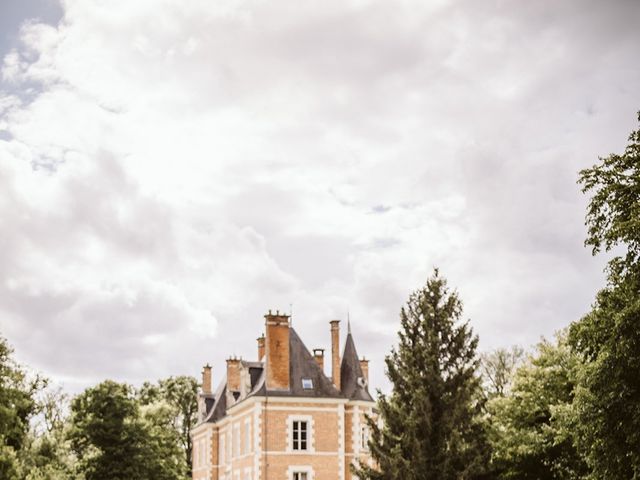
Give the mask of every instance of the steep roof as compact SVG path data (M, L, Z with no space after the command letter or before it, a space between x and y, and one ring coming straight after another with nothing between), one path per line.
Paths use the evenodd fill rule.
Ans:
M225 377L214 394L213 402L208 398L205 405L206 407L206 414L203 422L215 422L217 421L226 415L226 386L227 382Z
M284 391L280 390L266 390L264 379L258 391L251 394L260 396L297 397L334 398L343 398L343 396L324 373L304 344L294 329L290 328L289 342L290 356L289 364L290 386L289 390ZM310 379L312 382L312 388L303 388L302 379Z
M290 388L286 390L266 390L266 374L264 362L255 362L241 361L242 368L248 369L249 379L248 391L242 394L242 399L256 396L293 397L328 398L344 398L355 400L373 401L366 385L353 338L350 331L347 336L341 366L341 387L339 391L317 363L294 329L290 327L289 334L289 362ZM226 415L227 403L227 381L224 377L215 393L210 397L205 398L205 409L204 422L216 422ZM311 381L311 388L303 388L303 379ZM235 397L241 392L233 392Z
M352 334L349 330L346 341L340 370L341 386L341 391L344 396L351 400L357 400L374 401L369 393L367 383L362 371Z

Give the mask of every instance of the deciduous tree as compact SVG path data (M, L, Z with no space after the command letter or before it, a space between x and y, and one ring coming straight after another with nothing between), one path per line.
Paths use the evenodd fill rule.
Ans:
M588 229L587 243L595 254L601 251L613 251L616 255L608 264L607 286L598 293L591 312L570 327L570 340L573 347L584 356L586 364L580 379L575 402L579 444L593 470L593 478L620 479L640 478L640 129L630 135L628 144L623 154L611 154L592 167L579 172L584 192L592 195L587 211L586 222Z
M35 376L29 377L25 369L13 359L13 351L6 340L0 336L0 478L10 480L19 478L21 472L19 457L26 443L30 420L37 411L38 406L35 397L37 392L43 388L46 382L41 376Z
M192 445L190 431L195 426L197 419L197 402L198 382L195 378L188 376L177 376L160 380L157 384L146 382L139 392L139 398L143 405L152 405L163 401L170 409L172 417L172 426L176 430L178 442L184 452L187 477L191 477L192 461Z
M547 479L570 480L583 478L587 471L585 461L576 449L571 413L576 381L581 365L578 355L570 350L566 342L566 335L560 334L555 342L543 340L537 347L536 352L528 358L524 364L516 370L511 390L505 396L494 396L487 404L489 432L492 449L492 465L496 477L504 479L531 480Z
M183 458L176 445L176 441L166 412L148 411L143 416L138 401L131 387L111 381L105 381L95 387L86 390L72 401L72 428L71 435L72 445L81 462L81 469L87 480L174 480L183 477L184 469Z

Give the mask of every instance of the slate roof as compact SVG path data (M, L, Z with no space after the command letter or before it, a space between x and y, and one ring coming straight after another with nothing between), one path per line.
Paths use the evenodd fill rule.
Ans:
M244 395L242 399L254 396L328 398L344 398L355 400L374 401L368 391L368 386L362 381L363 375L351 332L348 333L342 358L341 371L341 390L336 389L331 379L327 377L294 329L290 327L289 334L290 360L289 364L290 386L289 390L266 390L266 374L263 362L255 362L241 361L242 367L249 370L250 388ZM227 403L227 382L225 377L214 394L205 398L205 405L206 411L203 422L216 422L226 415ZM302 379L311 379L313 388L304 389ZM231 392L237 396L238 392Z
M341 389L342 394L347 398L351 400L355 400L374 401L369 393L368 386L363 374L360 363L351 332L349 331L346 341L340 369Z
M209 398L205 400L206 409L206 414L203 422L215 422L224 417L226 413L226 378L224 378L216 391L212 403ZM211 403L213 407L210 407Z
M324 373L293 328L290 328L289 344L290 348L290 360L289 364L290 384L290 389L286 391L278 390L267 390L264 381L255 395L264 396L266 390L266 395L271 396L305 397L326 398L343 398L339 390L334 386L332 382ZM302 383L302 379L312 379L312 389L304 389Z

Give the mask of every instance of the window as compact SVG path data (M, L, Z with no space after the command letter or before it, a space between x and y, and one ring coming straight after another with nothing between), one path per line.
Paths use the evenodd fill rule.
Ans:
M302 381L302 385L303 389L313 389L313 383L312 379L307 378L303 378Z
M306 421L302 421L294 420L292 426L292 446L293 450L307 450L308 422Z
M294 472L293 471L292 480L308 480L308 476L307 472Z
M367 426L363 426L361 429L361 448L365 450L368 450L369 430Z
M236 423L233 427L233 458L235 458L239 456L240 452L240 425Z
M250 452L251 450L251 433L250 420L246 420L245 423L245 437L244 452L245 454Z

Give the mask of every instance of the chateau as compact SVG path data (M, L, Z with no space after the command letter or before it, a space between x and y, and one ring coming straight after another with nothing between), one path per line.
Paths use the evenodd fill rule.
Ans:
M208 365L203 368L202 388L199 398L199 422L191 432L193 444L193 480L352 480L350 465L357 460L371 462L367 450L368 430L364 415L374 415L374 402L368 390L368 360L358 358L352 334L348 331L342 356L340 356L340 331L339 320L330 321L331 345L331 378L324 374L324 350L317 348L311 353L291 326L289 316L269 311L265 318L265 332L258 340L256 362L230 357L226 362L226 376L214 392L212 388L212 368Z

